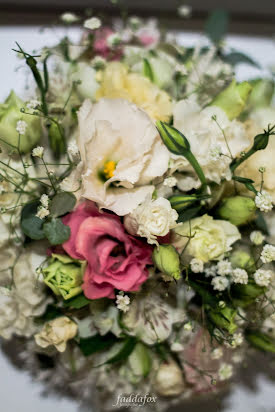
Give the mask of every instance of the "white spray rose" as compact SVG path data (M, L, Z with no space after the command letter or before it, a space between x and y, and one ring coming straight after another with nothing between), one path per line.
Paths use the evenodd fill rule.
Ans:
M67 341L72 339L76 336L78 328L76 323L72 321L67 317L63 316L46 323L43 328L39 333L35 335L35 340L37 344L43 348L45 348L49 346L54 345L59 352L64 352L66 349Z
M219 220L214 220L212 216L204 215L203 216L193 219L189 222L180 223L175 229L172 230L172 243L180 253L186 246L185 253L185 257L190 260L190 258L196 258L205 263L211 260L218 260L222 259L225 253L231 250L231 245L242 237L241 236L236 226L227 221Z
M149 197L130 214L125 217L124 224L128 232L133 235L138 235L142 237L146 237L149 244L158 244L157 237L162 237L168 234L171 229L176 227L176 221L178 217L178 213L172 208L170 202L166 199L161 197L155 200L153 200Z
M181 370L178 365L174 361L170 360L169 362L163 362L160 366L157 372L155 377L154 384L155 389L160 395L165 396L176 396L182 394L184 390L185 384L184 386L183 374Z

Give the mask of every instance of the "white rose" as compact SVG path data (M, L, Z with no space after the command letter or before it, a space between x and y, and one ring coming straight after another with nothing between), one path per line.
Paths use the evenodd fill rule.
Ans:
M160 366L156 374L154 381L154 387L157 392L162 396L175 396L179 395L183 393L185 387L184 383L183 374L181 370L178 365L174 361L170 360L169 362L163 362Z
M35 335L35 340L37 344L43 348L45 348L53 344L60 353L66 351L67 341L72 339L76 336L78 328L76 323L72 321L67 317L63 316L46 323L43 328L39 333Z
M153 193L154 187L151 183L153 179L164 174L168 168L169 154L149 116L135 105L123 99L102 99L94 105L88 100L85 101L79 111L79 130L78 145L81 156L83 169L82 176L82 197L94 201L101 207L111 210L121 216L131 213L137 206L145 200L146 196Z
M176 221L178 217L178 213L172 208L170 202L166 199L161 197L155 200L153 200L149 197L130 214L125 217L124 224L128 232L133 235L138 235L142 237L146 237L149 244L158 244L157 237L162 237L168 234L170 230L177 225Z
M236 226L227 221L219 220L214 220L212 216L204 215L190 221L179 224L176 228L172 230L172 237L171 242L179 252L185 251L185 255L187 259L196 258L205 263L211 260L218 260L222 259L225 253L231 250L231 245L242 237L241 236Z

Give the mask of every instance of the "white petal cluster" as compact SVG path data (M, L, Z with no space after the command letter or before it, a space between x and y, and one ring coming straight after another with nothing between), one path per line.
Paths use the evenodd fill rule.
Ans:
M245 284L249 283L248 282L248 275L245 269L237 268L233 270L232 275L232 279L234 283Z
M258 192L255 198L255 203L257 208L258 208L263 212L268 212L272 210L273 206L273 201L272 197L267 191L263 190L262 192Z
M169 233L170 229L175 228L177 224L176 221L178 217L178 213L172 208L170 202L166 199L161 197L153 200L148 197L145 201L134 210L131 214L126 216L124 220L124 224L127 230L131 234L146 237L149 244L158 244L157 237L163 237Z
M20 119L17 123L16 127L16 131L21 135L24 135L26 131L27 127L27 123L25 121L21 120Z
M270 270L258 269L254 274L254 279L256 283L257 284L262 287L268 287L273 276L273 272Z
M225 277L221 276L217 276L212 279L211 283L214 289L214 290L223 291L229 286L229 280Z
M252 231L250 235L250 239L253 244L257 245L261 245L265 239L265 237L261 231L259 231L255 230L257 231Z
M80 19L79 18L76 14L70 12L66 12L62 14L61 17L60 17L63 22L67 24L71 24L76 22Z
M213 360L217 360L222 358L223 354L223 351L221 347L218 347L214 349L211 353L211 357Z
M193 258L190 263L190 265L192 272L197 273L202 273L204 269L204 262L202 260L195 258Z
M219 378L222 381L227 380L231 378L233 374L233 366L230 364L226 363L222 363L220 367L218 372Z
M269 263L273 261L275 261L275 246L268 244L266 244L263 248L260 258L263 263Z
M129 310L130 300L129 296L122 294L118 294L116 297L116 305L118 309L125 313Z
M32 155L33 157L37 157L42 158L44 154L44 147L40 146L38 146L32 150Z
M223 276L230 275L232 271L232 266L230 262L226 259L224 260L222 260L217 263L217 271L218 275Z
M92 17L89 19L85 20L84 24L84 28L86 28L92 30L98 29L101 25L102 24L100 19L96 17Z

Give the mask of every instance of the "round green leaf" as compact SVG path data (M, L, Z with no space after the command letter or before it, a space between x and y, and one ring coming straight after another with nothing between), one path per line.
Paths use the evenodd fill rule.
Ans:
M68 192L63 192L55 195L51 201L50 210L51 215L54 217L62 216L71 211L74 207L76 203L76 198L72 193Z
M67 226L63 224L62 220L57 218L55 218L49 222L45 223L43 226L44 233L47 238L51 244L52 245L57 245L61 244L65 242L69 239L70 235L70 227Z
M23 207L21 215L21 228L24 234L30 238L34 240L39 240L44 238L45 236L43 229L44 219L41 219L36 216L39 204L40 203L35 201L27 204Z

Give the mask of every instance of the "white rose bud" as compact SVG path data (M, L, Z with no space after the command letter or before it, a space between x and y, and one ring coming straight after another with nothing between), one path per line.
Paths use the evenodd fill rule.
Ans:
M68 341L76 336L78 328L76 323L70 320L68 317L64 316L65 317L60 317L46 323L43 328L39 333L35 335L35 340L37 344L43 348L45 348L53 344L59 352L64 352L66 349L67 340Z
M170 360L169 362L163 362L160 366L155 377L154 387L157 392L162 396L175 396L179 395L183 392L184 388L184 383L182 371L179 367L174 361Z

